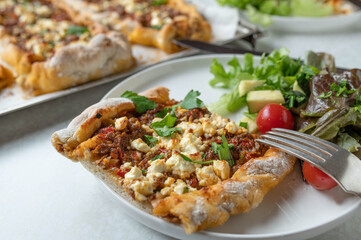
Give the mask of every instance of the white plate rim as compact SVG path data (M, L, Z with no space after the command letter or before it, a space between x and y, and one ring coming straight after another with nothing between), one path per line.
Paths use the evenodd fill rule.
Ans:
M316 230L322 227L323 229L320 233L325 232L341 224L352 215L357 208L361 207L361 198L355 199L355 201L344 214L334 218L327 222L316 225L311 228L303 229L292 232L285 232L262 234L241 234L225 233L213 232L210 230L205 230L198 232L192 234L196 235L200 235L212 237L216 237L226 239L280 239L278 238L287 239L292 239L292 237L299 236L304 233L308 233ZM167 67L167 66L185 62L217 58L226 58L230 59L234 57L241 58L245 55L241 54L205 54L175 59L161 63L143 70L125 79L110 90L102 99L109 98L118 88L122 88L123 85L126 85L138 78L139 76L146 75L161 68ZM131 204L116 193L100 179L98 179L101 183L112 195L144 217L158 223L165 224L170 227L182 230L184 232L183 228L178 225L173 224L153 215L147 213ZM137 218L136 220L149 227L159 232L169 235L165 232L152 227ZM260 59L260 56L254 56L255 59ZM311 235L316 236L317 234Z

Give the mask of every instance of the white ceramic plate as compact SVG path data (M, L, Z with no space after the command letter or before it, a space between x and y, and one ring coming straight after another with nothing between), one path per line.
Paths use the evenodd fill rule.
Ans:
M105 188L115 197L119 200L119 206L132 217L146 226L170 236L185 239L305 239L315 236L333 228L347 219L361 203L359 198L346 194L338 187L326 192L317 191L302 181L298 164L295 169L279 186L269 192L259 207L249 213L231 217L227 223L222 226L193 234L187 236L181 227L170 223L140 210L116 194L104 184ZM126 90L138 92L157 86L164 86L169 88L171 97L177 99L182 99L191 89L198 90L202 93L200 97L206 104L215 101L226 91L212 88L207 83L213 77L209 70L213 58L218 58L221 63L226 63L235 55L204 55L202 56L190 57L163 63L143 71L125 80L110 91L104 98L118 97ZM241 112L231 116L232 120L239 121ZM243 55L236 55L242 61Z
M357 11L353 13L346 15L339 15L324 17L314 18L316 17L292 17L272 16L272 24L267 28L274 31L292 32L295 33L320 32L325 32L336 31L351 27L356 24L361 22L361 11Z

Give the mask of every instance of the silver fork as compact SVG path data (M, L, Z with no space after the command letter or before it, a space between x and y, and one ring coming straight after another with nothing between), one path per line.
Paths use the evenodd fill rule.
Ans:
M276 128L264 134L262 139L257 139L256 141L281 149L281 150L297 157L315 166L333 178L345 192L351 193L361 197L361 160L351 153L335 144L313 136L291 130Z

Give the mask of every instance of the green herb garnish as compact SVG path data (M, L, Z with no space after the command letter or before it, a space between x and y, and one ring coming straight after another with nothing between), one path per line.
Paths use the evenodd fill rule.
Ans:
M239 126L245 128L249 127L248 126L248 123L246 122L240 122Z
M222 136L222 143L220 144L214 143L216 142L211 142L211 145L213 150L215 154L218 154L220 160L226 160L232 168L233 164L234 166L234 161L232 155L230 151L230 149L234 147L234 144L228 144L224 134Z
M159 155L157 155L151 159L152 161L163 158L165 155L163 154Z
M162 25L158 25L156 26L151 26L151 28L158 30L159 30L164 26Z
M149 135L144 135L144 137L148 146L151 147L153 147L155 144L156 143L158 142L158 139L153 137Z
M190 192L189 191L189 187L185 186L187 187L184 187L183 192L183 194L186 193Z
M143 175L145 175L146 171L143 169L141 170Z
M151 126L158 135L162 137L166 137L170 136L177 131L179 131L182 129L178 128L174 128L175 123L177 119L177 117L173 116L170 114L169 114L160 121L156 122L155 122L149 125Z
M80 26L72 25L73 26L69 26L66 31L66 35L68 36L69 35L73 35L80 36L85 33L89 32L89 29L88 28L84 26Z
M164 108L164 109L157 113L156 112L156 116L160 118L164 118L168 113L172 111L172 108Z
M328 98L332 95L332 91L327 92L329 93L322 92L318 97L320 99L324 99Z
M184 100L178 105L184 109L191 109L204 107L204 103L199 99L196 97L200 96L200 92L198 91L191 90L185 97Z
M180 153L179 154L185 161L192 162L198 164L208 164L213 163L213 160L201 162L202 161L197 161L193 160L186 156Z
M156 107L156 103L143 96L141 96L135 93L130 91L126 91L120 96L122 97L130 99L135 105L137 113L144 113L148 110L151 110L155 108Z
M153 2L152 0L152 5L155 6L159 6L167 3L167 0L154 0Z

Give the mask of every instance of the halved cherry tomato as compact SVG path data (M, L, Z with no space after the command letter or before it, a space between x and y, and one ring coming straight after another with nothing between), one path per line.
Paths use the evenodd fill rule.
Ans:
M330 177L325 173L316 167L312 165L307 162L303 162L303 174L306 180L310 185L319 190L328 190L338 185L337 184L331 177Z
M294 120L291 113L284 106L277 104L268 104L261 109L257 116L256 120L257 126L260 132L265 133L273 128L278 128L293 129L294 125Z

